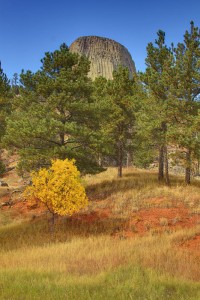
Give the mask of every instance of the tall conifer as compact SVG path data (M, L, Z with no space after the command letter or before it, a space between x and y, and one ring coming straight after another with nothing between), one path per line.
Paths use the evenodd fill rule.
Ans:
M197 155L198 157L199 149L199 136L197 127L198 111L200 107L199 103L200 93L200 35L199 28L194 26L194 22L192 20L190 31L186 31L184 35L184 41L178 44L176 48L173 49L174 55L173 77L172 75L169 81L170 89L169 97L170 95L172 106L172 112L174 123L170 130L170 137L172 138L172 142L178 145L184 155L185 165L185 181L188 185L191 180L192 156Z
M141 74L141 80L143 81L147 96L143 109L143 117L147 120L143 124L147 125L143 127L145 131L149 131L149 136L153 141L158 150L158 177L159 181L164 180L164 168L165 170L165 175L166 183L169 184L168 164L167 147L167 124L168 120L167 113L167 92L168 88L165 83L164 72L165 65L169 58L170 58L171 52L170 48L167 47L165 43L165 33L160 30L157 32L158 37L155 41L155 46L152 42L148 44L147 49L147 54L146 63L147 67L145 73Z

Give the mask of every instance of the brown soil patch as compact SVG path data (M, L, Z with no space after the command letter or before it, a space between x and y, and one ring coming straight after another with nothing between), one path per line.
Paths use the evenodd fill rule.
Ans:
M26 201L17 201L11 206L4 206L0 209L4 211L9 211L14 218L18 218L18 217L26 219L27 218L29 218L33 216L39 216L46 211L46 207L42 206L43 205L31 204Z
M150 231L160 232L167 231L176 230L182 228L189 228L194 226L200 223L200 215L195 215L190 213L189 209L181 205L177 207L167 208L155 208L143 209L137 212L138 213L133 213L128 223L126 228L128 231L130 230L142 235Z
M8 194L5 195L0 198L0 204L7 202L10 200L10 195Z

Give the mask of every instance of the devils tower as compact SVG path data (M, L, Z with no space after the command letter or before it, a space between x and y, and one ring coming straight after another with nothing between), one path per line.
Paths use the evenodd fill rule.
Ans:
M119 65L129 68L130 75L135 72L135 65L130 54L126 48L122 45L114 40L102 37L94 36L83 36L85 37L80 37L73 42L69 48L71 52L77 53L81 55L85 55L91 62L90 67L89 77L93 79L98 76L102 76L108 79L112 79L113 78L112 74L114 69L115 71Z

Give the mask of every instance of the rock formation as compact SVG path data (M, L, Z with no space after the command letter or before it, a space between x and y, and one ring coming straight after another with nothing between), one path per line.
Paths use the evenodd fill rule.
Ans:
M93 79L98 76L102 76L108 79L112 79L112 74L115 69L120 65L128 67L131 76L135 71L135 65L130 54L126 48L122 45L111 39L95 36L83 36L85 37L80 37L72 43L70 47L69 46L70 51L77 53L81 55L85 55L91 62L89 76Z

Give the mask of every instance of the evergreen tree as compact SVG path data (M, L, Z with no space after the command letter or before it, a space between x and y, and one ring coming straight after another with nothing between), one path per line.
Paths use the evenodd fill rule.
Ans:
M95 103L92 98L92 88L91 81L87 76L89 69L89 63L86 58L70 52L67 46L63 44L60 49L53 52L47 52L42 60L42 69L35 73L22 71L21 78L20 96L15 98L14 111L8 121L6 135L3 140L8 147L13 147L18 149L20 157L19 169L24 170L38 169L42 166L49 166L52 158L55 159L75 158L77 165L82 172L92 173L101 170L97 165L95 147L98 141L95 131L98 121L95 115L96 110Z
M149 43L147 47L147 54L146 63L147 67L145 72L140 77L144 85L144 89L147 95L146 99L143 103L143 108L140 117L140 121L141 129L143 133L147 138L152 140L155 146L158 150L158 165L159 163L158 177L159 181L164 179L164 166L165 168L165 179L167 184L169 184L168 164L167 145L168 116L168 97L167 99L168 91L168 86L166 85L165 78L164 74L165 66L170 60L171 54L171 50L165 44L165 34L163 31L159 30L157 34L159 36L155 42L155 46L153 43Z
M13 74L12 85L12 91L14 94L15 95L19 95L19 89L20 91L19 84L19 77L17 73L15 73Z
M9 81L6 75L1 67L1 62L0 64L0 149L2 146L2 137L3 137L5 133L6 121L6 117L10 114L11 106L11 97L10 90ZM4 163L1 160L1 150L0 153L0 176L6 171Z
M104 108L104 122L101 127L102 134L105 138L107 147L107 152L110 158L111 158L115 161L118 168L118 176L122 178L122 170L125 158L132 147L132 140L134 133L135 115L134 117L135 109L135 99L134 84L134 80L130 78L128 69L120 67L115 71L113 73L113 80L109 80L107 84L107 97L106 102Z
M191 180L192 156L199 157L199 149L200 143L198 130L199 131L198 111L200 107L199 103L200 91L200 35L199 28L194 26L194 22L191 22L191 28L190 32L186 31L184 37L184 41L178 44L176 48L173 49L175 58L173 68L173 76L170 76L169 82L170 84L170 91L169 95L173 104L173 113L172 113L174 122L169 131L170 139L181 148L182 153L184 153L185 167L185 181L188 185Z
M93 82L93 96L95 100L96 106L96 111L95 115L98 120L98 127L97 125L96 131L98 134L98 143L96 146L99 166L101 166L109 164L109 161L108 156L110 152L110 145L109 145L107 137L104 130L104 126L108 119L108 114L110 110L110 107L108 99L108 90L107 92L108 80L104 77L97 77Z
M10 88L9 81L6 75L1 67L1 62L0 65L0 141L5 132L5 120L7 116L10 112L11 106L11 101Z

